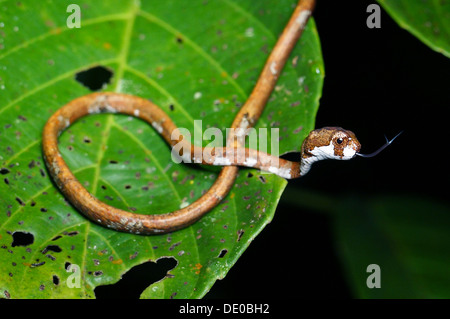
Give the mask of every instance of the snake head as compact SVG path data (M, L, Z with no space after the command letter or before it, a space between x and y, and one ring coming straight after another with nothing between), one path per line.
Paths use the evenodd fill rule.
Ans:
M326 159L332 159L347 160L353 158L359 151L361 146L354 133L351 131L338 127L325 127L311 131L307 138L305 140L302 146L303 156L304 158L315 157L319 160Z
M361 146L354 133L351 131L338 127L324 127L324 128L313 130L310 133L304 141L302 145L301 175L305 174L309 171L310 167L314 162L326 159L348 160L353 158L360 151Z

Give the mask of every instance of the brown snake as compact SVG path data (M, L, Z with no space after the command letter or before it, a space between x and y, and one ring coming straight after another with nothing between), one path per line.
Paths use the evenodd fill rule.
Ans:
M271 172L286 178L296 178L307 173L312 163L325 158L350 159L359 154L360 144L352 132L336 127L329 127L312 131L303 143L300 162L292 162L250 149L246 149L233 130L228 136L227 145L232 145L235 150L243 150L235 157L226 161L220 160L227 157L228 148L218 148L211 151L211 157L202 159L202 164L225 165L214 183L206 193L187 207L166 214L154 215L145 215L133 213L112 207L99 200L87 191L76 178L67 166L58 149L58 136L80 117L96 113L120 113L137 117L151 124L172 147L179 143L188 143L181 137L172 141L171 135L177 128L171 119L158 106L147 100L136 96L109 92L86 95L71 101L53 114L45 125L43 133L43 148L44 158L50 174L58 187L67 199L81 212L95 222L115 230L139 234L157 234L170 232L189 226L221 202L234 184L238 171L238 166L248 166ZM294 12L272 51L250 96L236 116L231 127L235 129L247 129L253 127L263 110L289 55L303 31L315 5L315 0L300 0ZM196 152L205 150L189 143L185 145L190 152L187 157L192 158Z

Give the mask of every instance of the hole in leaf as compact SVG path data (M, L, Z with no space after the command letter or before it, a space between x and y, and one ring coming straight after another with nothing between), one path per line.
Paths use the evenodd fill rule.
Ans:
M68 235L66 236L74 236L79 234L79 231L72 231L64 234Z
M91 143L91 139L85 136L83 139L83 142L86 143Z
M82 84L84 86L88 88L92 91L96 91L101 89L105 87L106 85L110 83L111 78L113 74L113 72L102 66L96 66L84 71L79 72L75 76L75 80Z
M5 175L11 172L10 171L10 170L6 168L0 168L0 174Z
M103 271L100 270L98 271L93 272L93 274L95 277L103 275Z
M35 167L36 165L36 161L34 160L32 160L28 165L29 168L31 169Z
M25 203L18 197L16 197L16 201L22 206L25 206Z
M238 236L237 240L238 242L242 239L241 238L243 235L245 231L242 229L241 229L237 232Z
M162 279L166 276L168 271L172 269L177 265L177 261L173 258L165 257L167 258L161 258L156 262L147 262L132 268L126 273L123 275L122 279L118 282L112 285L99 286L95 288L94 293L95 291L96 298L104 299L117 298L138 299L144 290L153 283Z
M29 266L33 268L35 267L39 267L45 265L45 261L41 262L39 262L33 263ZM37 261L39 261L38 259Z
M12 234L13 240L13 241L11 245L12 247L19 246L26 246L31 245L34 241L34 235L27 232L17 231Z
M223 249L220 251L220 255L219 253L218 258L223 258L228 252L228 250L227 249Z
M58 276L57 275L53 275L52 279L54 284L57 285L59 284L60 280Z
M48 252L49 251L56 252L58 253L62 251L62 249L57 245L49 245L43 249L42 253L44 254Z

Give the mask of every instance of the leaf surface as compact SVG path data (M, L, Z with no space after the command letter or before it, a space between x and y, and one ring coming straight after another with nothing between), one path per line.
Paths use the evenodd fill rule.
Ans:
M286 184L284 179L254 170L242 169L234 187L221 204L192 226L170 234L155 236L142 236L116 232L94 224L83 216L68 203L53 184L45 168L41 151L41 135L44 124L52 113L66 103L91 91L76 80L76 74L99 65L109 70L114 75L102 90L127 93L149 98L169 114L178 126L200 135L208 128L216 127L224 132L250 93L269 53L294 8L292 1L140 1L100 1L86 0L81 3L81 28L67 28L66 21L71 13L66 12L71 1L0 1L0 173L0 293L7 298L95 298L94 287L115 283L133 266L165 257L174 257L178 263L164 279L148 287L142 294L142 298L199 298L205 295L217 279L223 278L239 257L273 217L277 203ZM143 214L155 214L173 211L194 201L211 186L217 175L218 169L173 163L169 148L152 127L135 118L114 114L101 114L82 118L60 136L61 154L82 184L99 199L113 206ZM301 142L313 127L324 76L320 45L312 19L292 55L258 124L257 129L279 128L280 153L300 149ZM31 236L31 242L16 240L21 236ZM77 274L66 271L75 266L81 270ZM80 276L80 286L70 288L76 281L76 275Z

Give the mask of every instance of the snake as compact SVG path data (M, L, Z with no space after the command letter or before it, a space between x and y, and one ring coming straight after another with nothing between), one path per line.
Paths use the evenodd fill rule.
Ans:
M251 167L272 173L287 179L293 179L306 175L314 162L327 159L349 160L357 155L369 157L374 156L392 141L388 141L379 151L367 155L359 153L361 145L353 132L339 127L325 127L311 131L302 144L299 161L291 161L276 157L269 154L245 147L245 142L238 138L239 132L253 127L260 116L276 83L289 55L303 31L315 5L315 0L300 0L267 60L251 94L234 118L230 133L227 137L227 146L208 150L202 147L193 145L181 135L176 139L172 139L172 133L178 129L169 116L157 105L145 98L122 93L110 92L96 92L74 99L56 111L48 120L43 129L42 140L43 157L51 177L58 188L67 200L79 211L94 222L111 229L123 232L146 235L163 234L181 229L193 224L219 204L227 195L234 183L240 167ZM195 154L210 154L201 160L201 164L223 166L217 178L210 188L199 198L189 205L169 213L159 214L138 214L116 208L101 201L92 194L81 184L68 167L58 148L58 137L77 120L85 116L100 113L118 113L136 117L149 123L172 148L176 145L183 145L181 158L193 159ZM227 156L231 150L236 156Z

